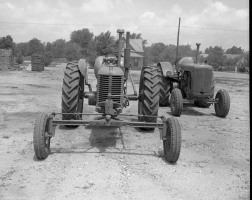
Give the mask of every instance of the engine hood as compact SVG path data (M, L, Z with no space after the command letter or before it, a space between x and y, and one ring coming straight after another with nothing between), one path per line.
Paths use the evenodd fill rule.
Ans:
M124 76L124 74L123 69L117 66L108 66L104 65L99 69L98 74L98 75L102 75L115 76Z

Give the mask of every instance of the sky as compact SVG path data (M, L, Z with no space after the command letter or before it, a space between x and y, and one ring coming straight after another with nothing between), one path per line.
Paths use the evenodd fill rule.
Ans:
M196 49L196 43L201 43L200 49L203 50L210 46L219 46L225 49L235 46L240 47L246 51L249 50L249 0L219 0L215 1L211 0L0 0L0 37L11 35L15 43L26 42L34 38L38 39L42 42L52 42L58 39L70 40L70 35L72 31L88 28L94 35L98 35L103 32L110 31L113 36L117 36L116 29L123 29L132 33L141 33L143 39L147 39L147 46L160 42L167 44L177 44L177 37L179 18L181 18L180 38L179 43L182 45L190 44L192 49Z

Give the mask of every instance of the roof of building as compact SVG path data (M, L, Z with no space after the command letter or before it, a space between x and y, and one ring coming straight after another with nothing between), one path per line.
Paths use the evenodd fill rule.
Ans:
M145 57L132 51L130 53L130 57L141 58ZM124 56L124 52L122 52L123 57Z
M209 54L200 54L200 56L204 58L208 57Z
M142 43L142 39L130 39L130 44L133 49L137 52L144 52Z
M144 52L143 48L142 39L130 39L129 42L132 49L136 52L142 53ZM126 48L126 43L124 40L123 44L123 48Z

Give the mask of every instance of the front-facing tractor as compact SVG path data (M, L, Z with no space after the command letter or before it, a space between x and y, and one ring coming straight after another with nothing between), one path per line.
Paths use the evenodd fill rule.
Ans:
M198 61L199 48L200 44L198 42L197 45L196 59L195 63L192 57L188 57L178 58L179 34L179 30L178 28L177 50L176 54L178 59L176 60L174 68L170 62L161 62L156 65L159 71L161 87L160 90L160 106L166 106L170 103L171 113L174 116L180 116L182 112L184 99L191 101L198 107L207 108L212 104L214 104L215 112L218 117L226 117L229 111L230 107L230 98L228 92L225 90L219 90L214 98L214 94L215 86L213 74L213 67L207 64L200 64ZM179 21L179 29L180 27L180 19Z
M96 59L94 67L94 72L97 79L96 91L93 91L91 85L88 81L88 72L86 63L83 58L77 63L68 63L64 74L62 92L62 112L57 113L55 112L49 115L42 113L36 120L33 139L35 154L38 159L45 159L50 153L50 140L55 134L55 129L57 125L63 125L73 127L77 127L81 125L93 127L101 126L112 127L130 126L139 128L143 130L150 130L158 127L160 131L160 139L163 140L164 157L169 163L174 163L179 159L181 144L181 130L177 118L172 117L167 119L163 116L158 116L159 105L160 79L158 69L152 66L144 66L141 71L139 87L139 94L137 94L133 80L129 70L130 66L130 56L129 31L126 35L126 47L124 50L124 55L122 58L122 37L125 30L118 30L119 36L118 51L116 56L101 56ZM123 108L129 106L129 100L138 101L138 115L128 115L122 114ZM88 104L94 106L97 113L83 113L83 108L84 98L88 99ZM134 94L127 94L127 82L129 76L133 87ZM128 116L137 117L138 121L126 121L118 118L120 116ZM82 116L100 115L99 117L91 120L83 120ZM55 115L63 115L61 120L56 119ZM88 91L84 91L86 84Z

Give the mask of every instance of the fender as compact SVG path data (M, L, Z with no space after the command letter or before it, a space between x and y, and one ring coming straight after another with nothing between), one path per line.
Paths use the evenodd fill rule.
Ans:
M98 72L102 66L103 64L103 62L104 56L98 56L95 61L94 66L94 71L96 79L98 78Z
M162 74L164 77L168 77L169 76L174 75L174 70L172 64L169 62L160 62L156 65L159 66L161 68Z
M87 64L85 59L80 59L78 62L78 67L82 75L84 76L85 84L88 84L88 75Z

